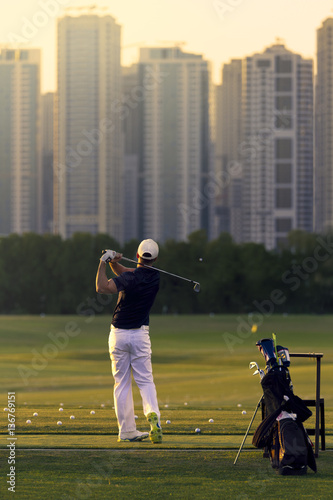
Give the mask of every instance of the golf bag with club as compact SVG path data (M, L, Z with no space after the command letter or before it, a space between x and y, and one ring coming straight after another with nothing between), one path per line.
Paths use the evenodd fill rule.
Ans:
M266 360L266 373L261 382L263 393L263 399L265 404L266 416L254 433L252 443L256 448L267 448L273 469L280 475L306 475L308 465L315 473L317 469L311 442L302 423L310 417L312 413L300 398L294 394L289 372L290 360L289 352L287 348L278 345L275 352L273 339L268 338L260 340L256 344ZM276 355L277 350L278 360Z

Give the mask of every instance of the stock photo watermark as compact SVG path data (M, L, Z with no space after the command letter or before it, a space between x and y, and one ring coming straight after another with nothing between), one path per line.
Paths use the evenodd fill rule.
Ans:
M238 6L242 4L244 0L214 0L212 3L214 9L218 16L220 20L225 20L225 17L236 10Z
M24 44L31 41L38 33L40 29L46 27L49 21L57 17L61 11L61 7L69 4L70 0L39 0L38 3L40 9L35 12L30 19L26 17L21 17L22 25L20 33L9 32L7 36L9 42L15 44Z

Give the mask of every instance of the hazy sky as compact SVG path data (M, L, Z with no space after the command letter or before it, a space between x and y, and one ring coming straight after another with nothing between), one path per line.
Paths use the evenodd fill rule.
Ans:
M175 42L187 42L181 47L186 51L202 54L213 63L213 78L215 83L220 83L221 66L230 60L259 52L276 41L277 36L282 39L288 49L308 57L315 57L316 49L316 29L321 26L323 20L333 15L333 0L117 0L97 0L89 2L82 0L0 0L3 8L0 23L0 44L7 43L11 40L20 38L23 47L42 47L42 91L55 90L56 84L55 62L56 58L56 17L64 15L68 7L89 5L108 6L110 12L122 27L122 64L128 65L138 60L138 46L158 45Z

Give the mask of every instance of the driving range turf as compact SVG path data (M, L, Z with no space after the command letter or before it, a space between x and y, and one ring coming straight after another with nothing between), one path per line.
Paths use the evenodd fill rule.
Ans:
M117 443L117 427L113 408L112 383L107 347L110 316L2 316L0 325L2 408L7 408L7 392L15 392L15 431L16 493L7 491L8 458L9 454L8 412L1 411L1 456L0 498L35 499L95 499L155 498L204 499L291 498L332 499L333 437L333 398L332 389L333 363L332 316L316 316L276 315L270 317L222 315L192 316L152 316L151 323L154 376L160 404L164 437L162 445L153 445L148 441L140 443ZM326 436L326 450L319 453L317 475L310 470L305 477L278 477L261 451L251 446L252 434L262 418L259 411L237 464L233 464L238 449L262 392L258 376L253 377L248 367L250 361L256 361L263 369L264 361L254 343L261 338L270 337L273 331L277 336L278 343L288 347L291 352L323 352L321 395L325 400ZM291 373L295 393L304 399L314 399L316 363L313 359L292 358ZM149 430L142 411L139 392L134 385L133 391L138 430ZM250 327L255 320L259 321L257 333L250 333ZM306 428L314 427L314 415L306 423Z

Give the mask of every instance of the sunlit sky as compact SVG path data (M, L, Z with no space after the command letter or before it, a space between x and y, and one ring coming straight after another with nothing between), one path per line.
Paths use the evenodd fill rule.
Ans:
M165 46L184 41L182 50L201 54L212 63L214 83L221 83L221 67L233 58L240 58L263 50L274 43L280 37L287 48L304 56L315 58L316 50L316 31L324 19L333 15L333 0L117 0L97 0L89 2L82 0L1 0L2 10L0 21L0 44L7 44L11 39L21 37L22 47L36 47L42 49L42 92L54 91L56 87L56 17L64 15L68 7L95 5L102 7L108 6L108 11L122 27L122 65L129 65L137 61L140 46Z

